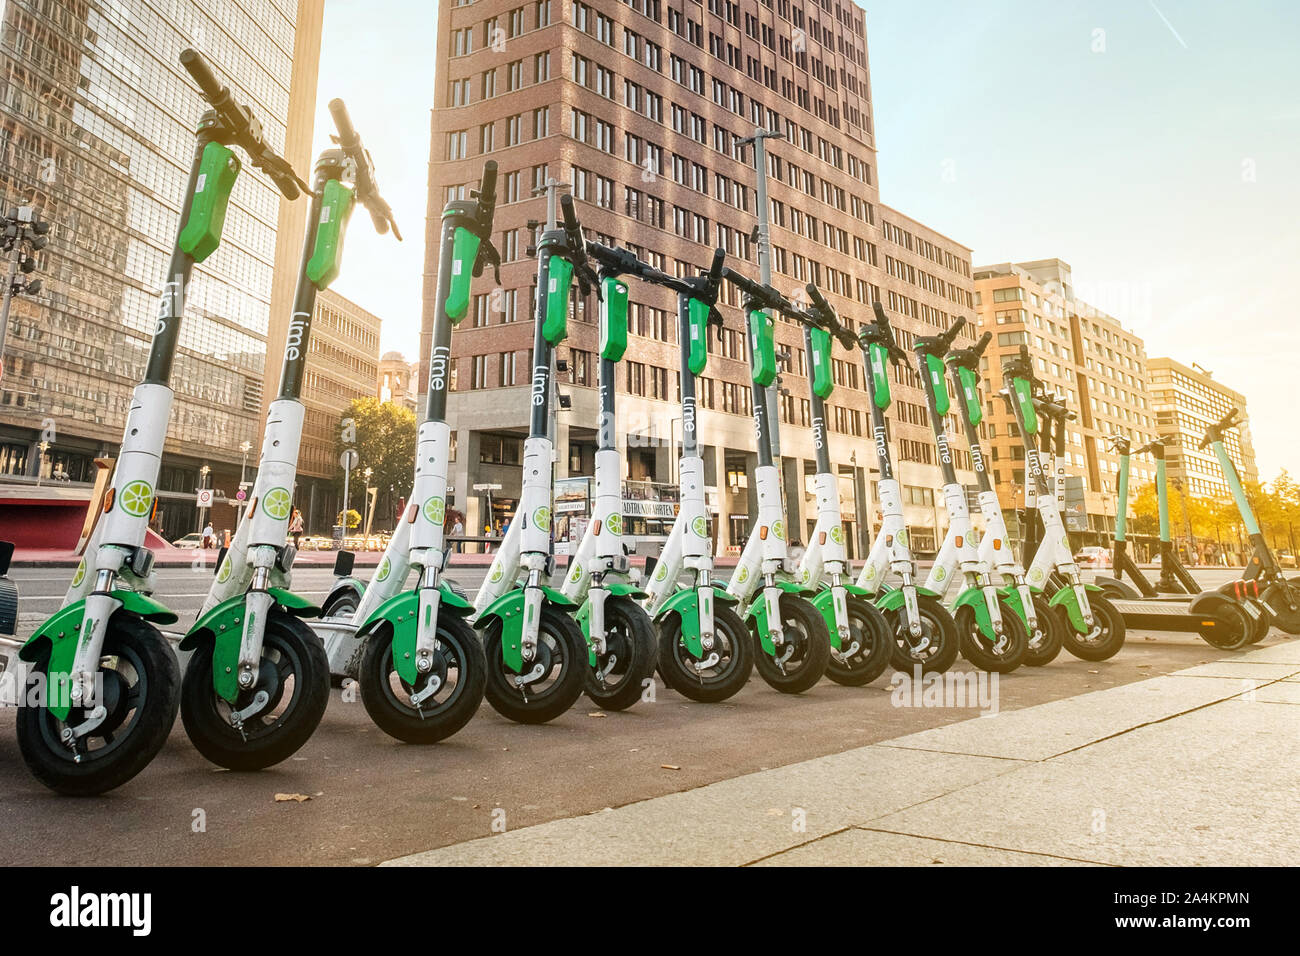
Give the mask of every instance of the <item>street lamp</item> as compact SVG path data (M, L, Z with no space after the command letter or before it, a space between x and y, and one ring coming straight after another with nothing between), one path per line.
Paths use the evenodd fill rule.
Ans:
M242 453L241 468L239 487L239 491L243 492L246 482L246 467L247 457L251 449L252 445L251 441L245 440L240 444L239 449ZM244 509L242 506L243 499L238 499L240 503L237 508L236 519L236 534L242 520Z
M364 547L368 548L369 542L370 525L372 514L373 503L372 490L370 486L370 481L373 474L373 469L368 467L363 470L363 474L365 481L365 517L363 525Z
M3 286L0 307L0 380L4 371L4 353L12 297L17 294L36 295L41 291L41 279L18 279L18 272L28 275L36 269L36 259L30 254L41 251L48 242L49 223L38 219L29 204L18 208L8 215L0 218L0 250L9 253L7 273Z
M200 467L199 472L200 478L199 491L201 491L206 487L207 479L211 470L207 463ZM202 534L204 526L203 508L197 506L196 502L196 510L198 515L196 532Z

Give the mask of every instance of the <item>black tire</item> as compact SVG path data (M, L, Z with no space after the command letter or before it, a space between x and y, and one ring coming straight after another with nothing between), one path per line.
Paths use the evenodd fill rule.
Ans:
M801 693L810 689L824 676L830 657L830 639L825 619L812 603L800 595L782 592L779 601L787 647L780 653L790 655L781 663L764 650L752 618L747 623L754 642L755 666L763 680L780 692L790 694Z
M268 768L290 757L304 745L321 721L329 700L329 667L323 644L303 621L282 611L273 610L266 624L259 675L253 688L239 692L234 708L248 707L259 689L267 689L271 696L268 706L245 722L242 734L227 719L232 707L213 690L213 643L208 641L194 651L182 680L181 715L185 729L196 749L212 763L237 771L253 771Z
M1255 644L1261 641L1270 633L1272 626L1272 616L1266 607L1260 618L1253 621L1250 643Z
M585 672L584 692L598 706L605 710L620 711L629 708L640 700L647 680L653 681L658 655L658 642L652 622L647 612L631 598L624 596L609 596L605 600L606 654L597 658L597 669L608 670L603 679L588 665ZM614 661L613 668L608 667L611 655Z
M718 664L704 672L697 672L691 663L698 660L691 655L682 639L680 616L672 613L659 625L658 671L666 686L685 697L698 702L715 703L728 699L740 691L748 680L753 667L753 653L749 629L730 605L714 602L715 649L720 658Z
M337 617L353 614L359 605L361 594L357 588L350 585L332 592L321 607L321 618Z
M1121 582L1116 581L1112 580L1099 584L1102 594L1110 600L1136 600L1142 596L1134 589Z
M942 673L949 669L956 660L959 652L959 639L955 622L951 615L938 599L927 595L918 595L918 609L924 634L930 641L924 651L917 652L911 642L904 606L885 612L893 633L894 645L891 651L891 665L894 669L910 675L916 665L920 665L923 673Z
M177 659L164 636L148 622L119 610L109 620L100 665L103 681L103 697L108 716L95 730L78 740L76 754L61 742L60 733L67 724L56 719L45 706L19 706L16 720L19 749L28 768L41 783L59 793L72 796L91 796L105 793L131 780L161 751L174 724L179 705L181 679ZM48 658L37 665L29 675L24 701L34 698L34 682L47 687ZM75 707L68 715L70 724L78 724L84 711Z
M1089 592L1088 600L1094 619L1094 626L1088 634L1079 633L1070 620L1065 606L1058 606L1054 609L1061 627L1064 648L1077 658L1092 662L1098 662L1110 659L1122 649L1126 634L1126 626L1122 615L1108 599L1096 592Z
M1040 667L1049 664L1056 659L1063 647L1063 632L1060 620L1055 614L1047 599L1042 594L1034 594L1032 598L1037 626L1032 630L1027 627L1027 645L1025 657L1023 662L1025 666Z
M485 696L494 709L503 716L518 723L537 724L548 722L566 712L582 694L588 665L587 647L580 628L572 616L549 604L544 604L539 625L537 655L545 670L542 678L526 686L527 691L515 685L512 678L519 676L507 668L502 656L502 620L495 616L484 630L484 652L486 664Z
M1216 625L1208 630L1199 632L1202 639L1211 646L1221 650L1240 650L1255 642L1256 622L1238 603L1225 601L1218 604L1208 616L1214 619Z
M959 608L955 617L962 656L980 670L1005 674L1014 671L1023 663L1028 645L1028 638L1025 626L1019 615L1004 602L999 601L1003 627L1002 641L992 645L979 629L974 608L967 606Z
M859 597L849 596L846 601L849 621L850 641L858 643L859 649L841 662L832 653L827 666L826 676L836 683L846 686L863 686L872 682L888 668L892 653L892 633L889 623L882 612L871 603Z
M1273 624L1292 635L1300 634L1300 579L1272 584L1265 590L1263 596L1269 607ZM1291 611L1286 600L1288 593L1297 606L1297 610Z
M432 744L451 736L465 726L477 711L484 695L486 668L483 648L474 629L460 616L443 611L439 616L436 634L439 645L430 674L421 676L416 685L407 684L398 674L393 662L391 627L386 627L366 637L358 677L362 702L368 714L379 728L396 739L413 744ZM435 695L417 706L411 703L411 695L424 688L433 674L443 682Z

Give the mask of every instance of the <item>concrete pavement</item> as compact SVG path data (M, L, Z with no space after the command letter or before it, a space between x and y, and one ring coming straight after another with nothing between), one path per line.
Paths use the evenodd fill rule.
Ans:
M639 864L790 865L802 864L1233 865L1295 865L1300 859L1300 835L1293 824L1300 811L1300 642L1290 641L1182 670L1161 677L937 727L879 743L590 814L566 818L394 859L389 865Z

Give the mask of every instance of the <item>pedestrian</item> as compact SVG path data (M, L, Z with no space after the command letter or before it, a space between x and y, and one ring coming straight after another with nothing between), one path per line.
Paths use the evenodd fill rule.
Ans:
M213 527L209 520L202 532L202 548L206 550L211 547L215 546L215 535Z
M293 538L295 550L300 548L301 537L304 529L304 522L300 511L294 507L289 523L288 530Z
M457 515L451 530L451 535L453 539L463 537L464 533L464 525L459 515ZM462 548L462 542L458 541L453 541L454 547L458 553Z

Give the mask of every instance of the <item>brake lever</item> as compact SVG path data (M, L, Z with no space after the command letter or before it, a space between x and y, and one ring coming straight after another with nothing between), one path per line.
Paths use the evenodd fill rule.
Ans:
M494 278L497 286L501 286L500 267L500 255L489 237L480 237L480 244L473 268L472 273L476 279L482 275L485 265L490 265L493 270Z

